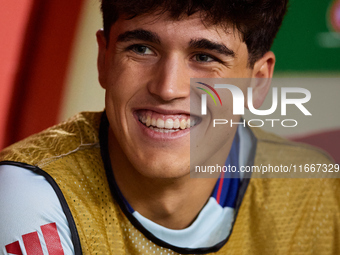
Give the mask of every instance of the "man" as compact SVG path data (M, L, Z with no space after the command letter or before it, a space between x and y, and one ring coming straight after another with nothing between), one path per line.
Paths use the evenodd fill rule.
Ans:
M219 254L282 254L297 253L334 254L339 252L339 201L335 195L340 183L334 179L251 179L240 176L234 179L202 178L190 178L190 132L212 133L210 120L190 112L190 78L272 78L276 56L269 50L286 10L287 1L187 1L102 1L104 30L97 31L99 81L106 92L105 113L83 113L70 120L4 150L1 155L0 181L1 209L0 247L3 254L50 254L203 254L215 252ZM217 147L208 147L209 155L199 161L237 164L254 165L273 163L330 163L329 159L316 150L295 145L277 137L244 127L233 126L218 140ZM238 86L244 92L252 85L254 107L260 107L270 85L244 83Z

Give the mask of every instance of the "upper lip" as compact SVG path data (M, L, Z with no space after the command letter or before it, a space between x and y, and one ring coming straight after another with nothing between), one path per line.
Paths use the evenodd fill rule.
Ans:
M189 112L191 111L180 110L174 109L165 109L157 107L147 107L143 108L135 109L135 111L142 110L147 110L155 112L160 114L169 115L193 115Z

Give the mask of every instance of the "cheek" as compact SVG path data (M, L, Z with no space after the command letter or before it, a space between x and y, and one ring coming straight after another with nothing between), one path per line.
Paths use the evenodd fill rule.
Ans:
M107 74L108 79L107 80L108 84L107 88L110 92L110 94L115 94L118 99L122 98L126 98L127 96L135 94L139 90L140 90L143 85L148 78L149 71L139 63L136 62L125 57L126 58L118 59L113 61Z
M124 72L120 72L119 67L113 71L111 71L107 77L107 82L105 100L105 106L110 123L113 128L118 130L115 130L115 134L119 130L126 125L126 114L127 105L131 97L132 93L129 89L131 82L132 82L129 77L124 76Z
M119 105L127 101L131 97L136 86L136 81L135 77L137 77L132 73L133 69L128 68L124 68L124 66L116 64L111 66L107 73L107 84L106 88L107 100L112 100L112 104Z
M145 83L143 83L144 78L137 74L141 73L130 63L122 61L120 65L115 63L112 64L110 70L107 74L107 80L105 104L108 117L111 124L116 135L121 134L121 132L125 132L129 129L129 125L134 121L133 116L132 107L137 105L142 93L140 92L145 91Z

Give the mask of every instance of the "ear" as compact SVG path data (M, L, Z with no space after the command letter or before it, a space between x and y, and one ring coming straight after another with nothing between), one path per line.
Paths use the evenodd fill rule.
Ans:
M106 88L105 76L106 70L106 57L107 43L106 38L102 29L101 29L97 31L96 35L98 47L97 67L98 71L98 78L101 85L105 90Z
M256 109L260 107L264 101L268 92L270 88L271 82L271 77L272 79L275 63L275 56L273 52L269 51L263 55L263 57L256 61L255 65L254 63L253 73L252 77L253 79L251 87L253 88L253 105Z

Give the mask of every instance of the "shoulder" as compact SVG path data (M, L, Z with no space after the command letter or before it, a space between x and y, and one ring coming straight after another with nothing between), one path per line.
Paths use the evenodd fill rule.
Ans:
M77 115L68 120L39 133L31 136L17 143L12 145L0 152L0 161L16 161L25 163L36 166L52 159L58 158L74 151L81 146L99 144L98 133L102 112L84 112Z
M74 254L71 234L68 223L60 202L54 190L44 177L24 168L11 165L0 165L0 227L0 251L13 248L24 250L32 249L33 239L45 253L52 241L55 246L51 249L62 249L67 254Z
M257 147L256 151L261 160L278 161L294 164L301 163L333 163L333 159L324 151L318 148L311 146L307 144L299 143L291 141L276 135L262 130L258 128L251 128L257 140Z

